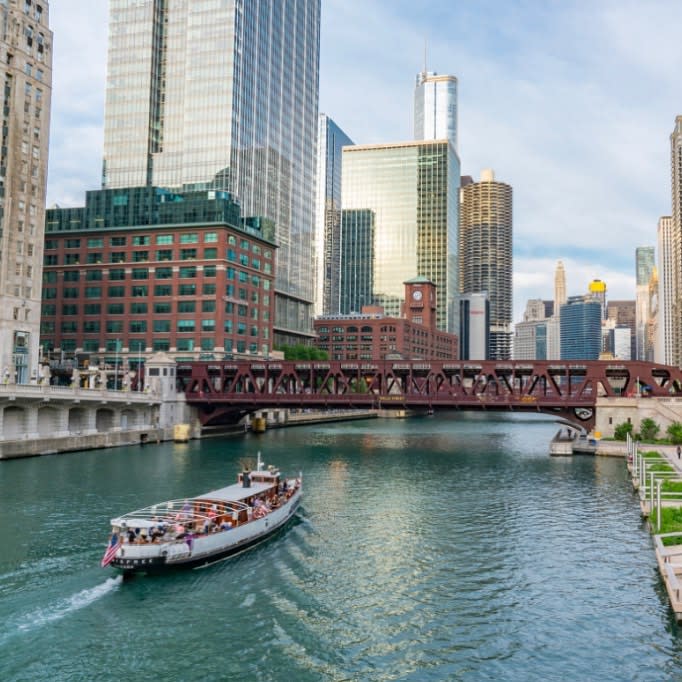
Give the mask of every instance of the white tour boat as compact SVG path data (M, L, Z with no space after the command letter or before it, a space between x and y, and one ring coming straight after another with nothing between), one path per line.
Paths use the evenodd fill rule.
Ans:
M109 544L101 562L102 567L110 565L121 570L126 574L137 572L159 572L173 568L202 567L241 552L263 541L288 522L300 504L302 493L302 478L287 479L273 466L263 468L259 452L257 469L253 471L246 470L239 474L237 483L196 497L167 501L112 519L112 531Z

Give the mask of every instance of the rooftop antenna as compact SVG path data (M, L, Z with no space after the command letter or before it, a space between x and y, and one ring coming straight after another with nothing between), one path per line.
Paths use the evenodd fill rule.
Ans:
M424 65L423 72L426 76L427 70L427 39L425 36L424 41Z

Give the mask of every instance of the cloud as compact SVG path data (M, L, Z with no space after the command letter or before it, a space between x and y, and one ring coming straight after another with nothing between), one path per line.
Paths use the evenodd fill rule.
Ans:
M623 298L634 298L634 247L655 242L657 218L670 212L669 135L680 104L678 67L682 59L682 44L675 32L682 19L682 6L673 3L571 2L546 4L534 2L429 3L410 12L405 3L373 2L371 19L364 24L360 3L338 0L325 3L322 42L327 55L322 76L328 82L321 95L323 108L358 142L386 141L410 133L412 80L408 81L404 69L418 70L414 63L424 36L428 36L428 68L459 78L459 139L463 173L477 176L481 168L494 167L498 180L510 183L514 190L515 296L518 300L541 267L534 258L524 271L525 257L534 252L551 258L545 290L533 295L552 298L554 263L558 259L575 263L575 271L589 275L576 293L595 275L610 281L610 289ZM373 60L365 62L365 70L373 72L376 86L367 83L372 74L364 73L361 89L352 82L346 55L366 55L363 45L370 40ZM377 114L382 122L380 131L371 118ZM400 97L386 95L399 87ZM396 121L388 127L389 110Z
M53 48L53 70L52 109L47 202L48 206L58 203L63 206L83 205L85 191L100 186L102 154L104 97L106 81L107 2L89 2L85 12L82 0L61 0L50 7L50 24L54 35Z

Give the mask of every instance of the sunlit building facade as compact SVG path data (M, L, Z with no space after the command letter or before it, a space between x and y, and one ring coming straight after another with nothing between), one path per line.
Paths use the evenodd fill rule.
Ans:
M512 342L512 306L513 242L512 187L508 184L496 181L493 170L487 170L482 173L480 182L469 182L461 188L459 231L459 286L461 293L484 291L488 293L490 304L490 359L510 359Z
M459 160L453 146L445 140L344 147L343 153L342 188L342 210L368 210L374 214L374 253L373 304L381 306L388 316L398 317L404 300L403 282L418 275L426 277L436 285L438 292L437 329L454 333L458 328L457 288L458 194L460 173Z
M244 214L263 216L275 223L278 250L275 343L298 342L312 335L311 317L314 288L315 171L317 146L320 0L300 0L296 2L252 2L245 0L166 2L159 0L111 0L102 187L159 186L178 190L211 189L228 191L239 203Z
M26 383L37 376L39 358L39 335L43 242L52 80L52 34L49 28L49 2L25 0L18 2L0 1L0 78L3 84L2 144L0 148L0 381L7 383Z

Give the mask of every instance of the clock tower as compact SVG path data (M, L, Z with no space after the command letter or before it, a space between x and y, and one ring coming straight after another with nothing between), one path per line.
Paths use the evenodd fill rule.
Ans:
M436 330L436 287L427 277L417 277L404 282L405 290L404 317L410 322L421 325L431 330Z

